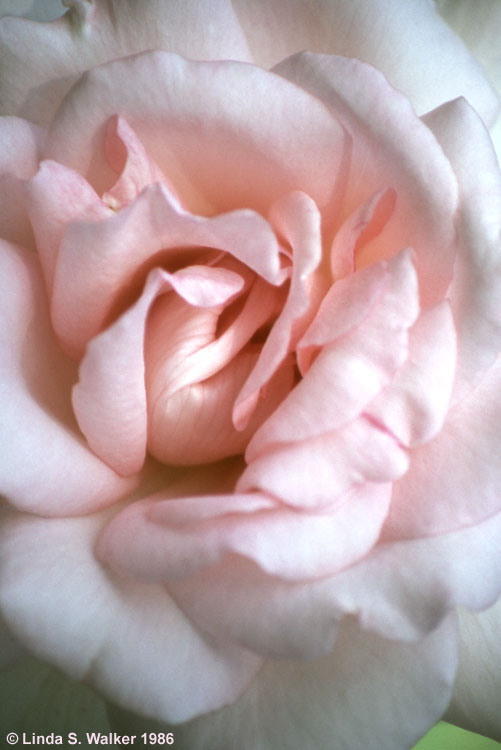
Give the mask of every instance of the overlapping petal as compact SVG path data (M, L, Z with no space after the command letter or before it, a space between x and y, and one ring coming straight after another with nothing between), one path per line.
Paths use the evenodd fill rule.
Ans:
M0 423L2 451L1 472L1 492L19 509L46 515L70 515L89 512L115 502L129 492L136 483L136 479L124 480L91 452L79 434L70 407L70 388L76 377L75 367L59 349L54 339L47 313L47 301L37 257L32 253L2 242L0 257L2 267L1 280L2 328L1 357L2 418Z
M352 149L348 184L344 193L340 219L345 220L362 204L379 192L391 188L396 191L396 206L381 232L365 245L356 260L356 267L367 265L375 260L393 255L404 247L411 246L415 251L422 303L426 305L442 300L452 278L454 257L454 217L457 204L457 182L450 165L430 131L416 116L407 98L391 86L379 71L357 60L331 56L300 53L278 64L274 70L314 94L327 105L352 138Z
M71 519L48 519L19 515L2 524L0 599L6 621L35 654L50 661L77 679L85 679L121 705L133 710L179 722L234 701L255 675L262 662L260 658L238 647L201 634L186 618L162 586L137 584L110 576L92 553L96 537L106 518L103 514ZM184 676L174 686L172 674Z
M54 23L46 24L6 17L0 24L0 45L2 61L0 76L1 113L13 114L44 125L49 124L61 101L83 72L107 61L153 49L161 49L181 54L191 58L209 60L226 59L251 60L248 48L230 0L177 0L166 3L161 0L150 0L146 5L135 0L70 0L68 12ZM23 55L19 56L19 49L23 49ZM212 20L207 26L206 17Z

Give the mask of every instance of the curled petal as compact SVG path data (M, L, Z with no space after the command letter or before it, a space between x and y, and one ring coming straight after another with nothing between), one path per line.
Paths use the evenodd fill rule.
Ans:
M80 367L80 380L73 390L73 406L80 426L93 450L120 475L132 475L141 469L146 455L147 422L144 352L145 324L150 307L158 295L172 289L192 305L210 307L222 304L239 291L243 283L239 275L225 269L205 267L190 267L173 274L157 269L150 272L144 291L139 300L110 327L90 342Z
M193 498L144 500L125 509L108 524L99 541L98 552L101 559L122 575L151 582L162 582L189 577L204 568L222 563L231 565L234 554L255 562L267 574L290 580L306 580L332 574L352 563L368 551L375 542L388 507L392 486L367 484L347 494L338 505L318 513L303 512L283 505L276 500L261 494L208 496Z
M422 304L427 306L443 299L452 277L455 251L454 222L458 190L455 176L448 161L429 129L419 120L406 97L392 87L379 71L355 59L302 53L283 61L274 70L317 96L326 105L352 138L352 148L349 178L343 197L341 220L347 219L358 207L377 193L391 186L397 194L395 209L381 232L363 247L357 257L357 268L363 267L381 258L388 258L409 245L415 251Z

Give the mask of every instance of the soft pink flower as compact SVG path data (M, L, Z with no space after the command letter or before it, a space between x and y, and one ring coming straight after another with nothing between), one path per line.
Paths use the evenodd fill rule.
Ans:
M303 2L73 0L68 13L51 24L7 18L0 25L2 52L0 181L2 402L0 488L7 500L2 526L0 601L5 622L21 644L130 710L171 723L195 720L183 729L191 747L325 747L408 748L440 717L450 700L457 662L456 606L479 610L494 602L501 589L500 274L501 174L490 135L500 103L480 68L428 2L391 0Z

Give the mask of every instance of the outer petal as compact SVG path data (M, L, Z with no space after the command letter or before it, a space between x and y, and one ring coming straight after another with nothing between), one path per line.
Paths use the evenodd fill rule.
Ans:
M120 581L111 578L92 554L96 536L106 519L101 515L72 519L43 519L17 515L2 524L1 539L0 605L7 622L19 639L38 656L50 661L76 679L85 679L120 705L147 715L174 721L185 721L198 713L217 708L235 699L248 684L261 664L261 660L245 651L198 633L182 614L162 587Z
M452 165L458 178L460 194L460 204L457 218L458 254L453 282L450 294L458 336L458 370L454 397L457 401L474 386L487 368L492 365L501 349L501 172L488 132L476 113L466 101L457 99L428 114L424 119L436 135Z
M231 566L207 568L190 579L169 582L169 590L186 614L203 629L255 650L282 658L304 654L315 644L334 641L340 619L346 615L354 616L362 628L392 639L414 641L434 629L451 608L461 604L477 611L489 606L501 592L501 557L499 553L499 536L501 532L501 513L481 524L439 537L379 545L361 561L334 576L322 580L295 584L266 576L254 567L236 559Z
M333 201L340 165L345 155L345 135L340 126L318 100L290 83L255 66L232 62L204 63L189 61L175 55L156 51L109 63L88 72L66 97L51 127L48 140L47 155L83 174L101 194L115 178L115 173L104 167L104 124L118 112L130 124L150 156L168 177L189 209L197 213L212 214L243 207L255 209L265 214L272 203L286 192L303 189L322 210Z
M163 49L197 59L229 59L250 60L248 49L230 0L169 0L168 4L161 0L148 0L147 4L131 0L67 0L70 10L60 19L48 25L21 19L5 19L0 25L0 54L2 61L0 76L0 97L2 113L15 114L41 124L48 124L64 96L84 71L107 61L153 49Z
M501 693L501 652L499 646L499 636L501 621L501 599L496 604L484 612L474 615L464 611L459 612L460 637L459 668L452 700L444 718L469 730L490 736L501 742L501 721L499 711L499 697Z
M433 2L419 0L410 0L403 3L398 0L320 0L309 4L301 0L260 0L250 3L245 0L232 0L234 4L254 57L260 64L270 67L282 59L301 50L340 55L359 59L372 65L382 71L392 84L409 95L418 112L422 113L460 95L466 96L489 124L496 118L497 100L481 69L460 40L451 31L435 11ZM483 12L477 14L478 26L485 21Z
M491 81L501 95L501 52L499 44L499 37L501 33L501 7L496 0L483 0L480 4L472 0L436 0L436 5L440 14L458 35L484 67Z
M433 136L416 116L407 98L391 87L379 71L356 60L303 53L283 61L274 70L314 94L326 104L354 140L348 184L343 196L341 219L345 219L376 193L392 188L396 191L397 199L395 209L381 232L359 252L356 261L357 268L377 259L393 255L404 247L411 246L416 253L422 300L427 304L442 300L452 276L454 228L453 223L457 202L457 183L451 167Z
M236 704L173 729L177 743L191 750L205 750L210 747L228 750L241 746L248 750L314 748L345 750L400 750L411 747L436 721L450 694L456 661L456 630L454 621L447 621L424 641L414 644L390 642L359 631L352 623L343 623L333 655L314 663L268 662L249 689ZM124 733L139 733L153 730L150 724L124 717L113 728ZM114 719L118 715L112 709L111 715Z
M2 452L0 468L0 490L18 508L49 515L69 515L88 512L111 503L124 496L134 486L135 480L124 481L91 453L79 436L70 408L70 389L76 374L73 366L59 350L53 338L47 314L47 304L37 258L31 253L1 242L0 260L2 289L0 295L3 323L0 344L2 418L0 423Z

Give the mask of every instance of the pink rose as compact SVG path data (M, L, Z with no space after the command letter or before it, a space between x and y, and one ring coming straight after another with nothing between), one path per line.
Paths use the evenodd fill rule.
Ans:
M477 611L493 603L501 591L500 272L499 257L501 174L488 128L495 125L500 103L480 68L428 2L391 0L303 2L72 0L69 11L53 24L6 18L1 24L1 167L2 443L1 490L7 500L2 525L0 600L4 622L20 644L125 708L173 724L190 747L279 747L408 748L442 715L451 698L457 663L457 605Z

